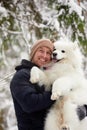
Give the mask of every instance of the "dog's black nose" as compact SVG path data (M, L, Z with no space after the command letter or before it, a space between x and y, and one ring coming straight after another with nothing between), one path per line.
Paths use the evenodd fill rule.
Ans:
M53 57L56 57L57 55L57 53L53 53Z

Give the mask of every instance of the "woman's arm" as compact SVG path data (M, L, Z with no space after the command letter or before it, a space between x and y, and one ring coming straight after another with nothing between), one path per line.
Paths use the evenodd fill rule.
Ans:
M11 86L10 86L13 97L14 98L15 98L22 108L23 110L30 113L31 112L38 111L42 109L44 109L49 107L53 104L54 100L53 102L50 98L51 94L51 92L43 91L44 92L39 92L34 88L37 87L37 84L31 84L31 82L29 82L29 76L28 72L24 71L26 70L20 70L22 71L18 71L14 77L11 83Z

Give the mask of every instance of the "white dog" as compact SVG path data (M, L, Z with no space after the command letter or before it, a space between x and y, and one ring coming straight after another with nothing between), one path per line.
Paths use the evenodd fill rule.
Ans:
M53 100L57 100L53 106L50 110L47 116L45 124L45 130L87 130L87 119L85 119L81 121L79 120L76 109L77 109L78 105L80 105L87 104L87 82L84 76L82 68L82 56L78 47L76 43L73 43L67 39L60 39L59 41L54 43L55 50L53 52L53 58L55 62L49 69L43 71L36 67L33 67L31 70L31 76L30 81L33 83L37 83L37 81L40 85L43 84L46 86L46 90L48 90L50 89L50 85L53 84L52 87L52 92L51 99Z

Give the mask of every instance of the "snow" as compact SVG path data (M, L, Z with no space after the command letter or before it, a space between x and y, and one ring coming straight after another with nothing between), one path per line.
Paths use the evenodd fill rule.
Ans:
M84 17L82 15L82 7L76 3L72 0L70 0L68 4L70 7L71 7L69 11L70 11L70 14L74 11L78 14L81 19L84 20Z
M6 9L4 7L0 7L0 13L7 13Z
M7 17L8 15L7 10L3 7L2 7L0 3L0 20L2 16L3 17Z

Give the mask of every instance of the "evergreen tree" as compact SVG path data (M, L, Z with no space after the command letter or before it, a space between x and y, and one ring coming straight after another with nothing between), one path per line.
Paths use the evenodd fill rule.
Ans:
M27 52L28 51L31 44L37 39L44 37L50 38L50 39L54 41L59 39L58 38L65 35L73 41L78 40L84 51L83 51L86 56L87 48L87 38L86 33L87 31L85 27L86 24L84 16L85 9L81 6L82 4L80 0L75 0L77 1L71 0L66 1L64 0L39 0L41 1L35 0L11 0L5 1L7 0L0 0L0 47L0 64L1 66L4 62L3 61L3 56L4 58L6 54L7 55L8 50L12 50L10 55L7 56L12 57L17 57L19 56L19 52L24 51L24 49L28 48ZM15 52L15 45L18 49L19 48L18 54L16 53Z

